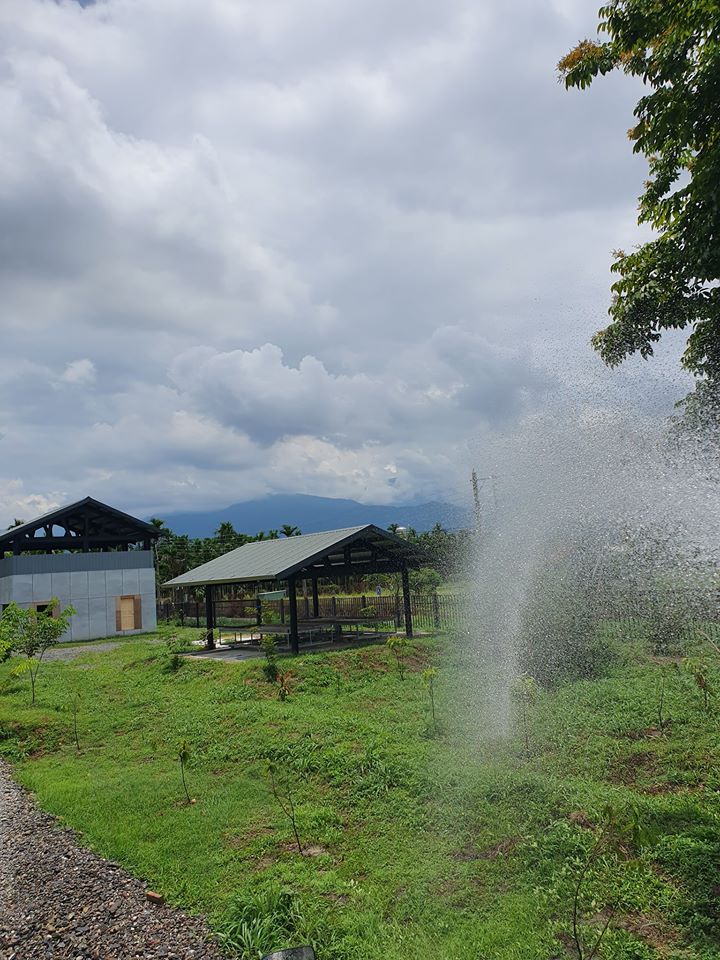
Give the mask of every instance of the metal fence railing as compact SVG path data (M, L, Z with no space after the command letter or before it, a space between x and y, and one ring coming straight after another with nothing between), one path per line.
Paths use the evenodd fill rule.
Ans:
M713 590L670 590L641 591L570 598L583 609L585 618L606 636L616 639L648 637L658 622L675 622L686 636L701 639L704 635L720 645L720 592ZM411 609L414 626L421 630L460 630L481 629L482 615L480 610L474 610L470 597L461 595L411 594ZM404 630L404 609L402 595L324 596L319 598L319 617L364 618L381 621L388 629ZM262 601L259 612L256 598L214 600L215 624L221 627L257 624L259 614L263 623L286 623L289 619L288 599ZM157 604L158 622L175 622L184 626L206 627L204 600L178 602L160 599ZM312 618L312 598L298 596L298 615L301 620Z
M404 629L404 609L402 596L389 595L385 596L353 596L349 597L323 596L319 598L319 617L362 618L375 619L391 625L395 629ZM422 595L411 595L411 611L414 625L420 629L435 630L461 626L467 619L466 603L462 596ZM217 626L238 626L256 624L258 617L258 605L254 598L214 601L214 619ZM185 626L206 627L205 601L172 602L160 599L157 604L157 617L159 622L176 622ZM263 623L286 623L289 618L288 599L262 601L259 612ZM298 615L300 619L310 619L312 615L312 598L298 596Z

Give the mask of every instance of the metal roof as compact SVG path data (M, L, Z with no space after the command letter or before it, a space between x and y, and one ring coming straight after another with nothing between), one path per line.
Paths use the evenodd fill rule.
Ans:
M430 562L424 551L403 538L370 524L273 540L256 541L244 545L181 575L167 582L163 586L198 586L212 584L267 581L283 579L339 552L342 567L343 550L354 544L368 554L367 544L375 544L385 553L410 566L416 566ZM319 576L332 576L332 566L314 571Z

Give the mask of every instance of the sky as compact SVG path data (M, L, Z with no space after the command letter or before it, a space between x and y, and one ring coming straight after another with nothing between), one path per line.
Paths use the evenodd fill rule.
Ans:
M646 167L625 136L640 89L630 78L612 75L585 92L564 91L554 65L579 40L595 31L597 0L253 0L103 0L83 6L73 0L4 0L0 7L0 347L0 526L89 494L138 515L209 508L283 491L383 502L460 498L470 491L466 475L482 456L482 438L509 435L534 416L603 416L619 409L639 418L665 416L688 388L677 367L678 342L668 342L651 362L632 360L617 371L607 371L590 349L589 336L608 321L611 251L643 241L635 215Z

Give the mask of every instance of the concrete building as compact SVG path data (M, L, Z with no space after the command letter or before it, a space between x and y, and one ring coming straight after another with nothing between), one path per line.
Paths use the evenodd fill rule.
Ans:
M153 526L88 497L81 501L51 512L0 534L0 610L13 601L24 607L46 608L51 599L58 599L62 608L70 604L76 610L66 640L87 640L109 636L146 632L156 628L156 589L153 544L158 534Z

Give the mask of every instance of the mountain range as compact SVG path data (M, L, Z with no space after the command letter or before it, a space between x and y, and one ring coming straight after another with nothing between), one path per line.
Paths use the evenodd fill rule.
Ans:
M284 524L296 525L304 534L370 523L386 529L392 522L402 526L411 526L419 531L429 530L437 521L450 530L470 526L470 512L462 507L439 501L400 505L382 505L362 504L353 500L329 498L300 494L277 494L212 510L164 514L162 519L173 532L194 537L210 537L223 521L230 521L238 532L254 534L262 530L279 529Z

